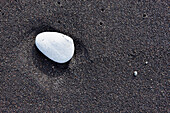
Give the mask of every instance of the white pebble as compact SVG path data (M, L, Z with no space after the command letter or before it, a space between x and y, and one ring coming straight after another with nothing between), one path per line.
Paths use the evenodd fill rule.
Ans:
M148 64L148 61L146 61L145 64Z
M134 71L134 76L137 76L138 72L136 71Z
M38 49L46 56L50 59L58 63L64 63L70 60L73 56L75 48L74 49L74 44L73 39L68 36L65 35L61 33L55 32L44 32L42 33L41 33L36 36L35 43Z

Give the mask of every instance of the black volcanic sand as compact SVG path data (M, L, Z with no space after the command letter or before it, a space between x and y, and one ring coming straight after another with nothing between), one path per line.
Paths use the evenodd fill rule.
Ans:
M169 75L170 46L168 15L168 1L162 0L93 0L90 1L86 0L81 1L77 0L71 1L71 0L0 0L0 90L0 112L63 112L74 112L95 113L108 112L112 113L125 112L140 112L157 113L170 112L169 105L170 101L168 94L170 90ZM34 41L37 34L45 31L55 31L63 33L73 38L76 49L74 56L70 61L64 64L58 64L45 57L35 46ZM135 70L139 73L136 77L132 74Z

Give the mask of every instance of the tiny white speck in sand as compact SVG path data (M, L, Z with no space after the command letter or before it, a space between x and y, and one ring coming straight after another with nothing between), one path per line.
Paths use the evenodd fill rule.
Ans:
M138 72L136 71L134 71L134 76L137 76Z
M148 61L146 61L145 64L148 64Z

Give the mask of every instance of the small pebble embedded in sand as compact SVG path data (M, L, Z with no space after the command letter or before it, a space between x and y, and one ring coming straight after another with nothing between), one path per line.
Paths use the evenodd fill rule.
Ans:
M146 61L145 64L148 64L148 61Z
M134 76L137 76L138 72L136 71L134 71Z

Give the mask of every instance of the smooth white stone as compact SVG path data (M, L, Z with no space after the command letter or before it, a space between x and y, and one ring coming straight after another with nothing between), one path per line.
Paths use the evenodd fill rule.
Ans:
M145 64L148 64L148 61L146 61Z
M134 76L137 76L138 72L136 71L134 71Z
M55 32L44 32L42 33L41 33L36 36L35 43L38 49L46 56L50 59L58 63L64 63L70 60L73 56L75 48L74 49L74 44L73 39L68 36L65 35L61 33Z

